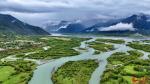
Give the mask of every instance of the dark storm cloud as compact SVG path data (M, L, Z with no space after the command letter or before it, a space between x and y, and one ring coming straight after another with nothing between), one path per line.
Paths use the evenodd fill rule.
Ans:
M0 12L3 13L7 13L15 16L18 18L19 18L24 21L32 23L36 25L37 24L39 25L40 20L42 22L49 19L50 20L72 19L84 19L89 18L87 19L94 18L110 18L115 16L116 17L121 17L130 15L136 13L141 13L139 12L150 14L150 8L149 3L150 5L150 0L109 0L0 0ZM38 22L36 21L39 20Z

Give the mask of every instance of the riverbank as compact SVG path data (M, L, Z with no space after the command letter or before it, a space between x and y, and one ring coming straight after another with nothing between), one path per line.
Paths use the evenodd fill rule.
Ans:
M21 38L17 38L17 42L21 42L19 44L23 42L23 45L18 48L17 44L13 45L13 41L8 44L12 46L10 47L16 48L20 49L23 48L19 54L20 50L14 51L17 49L13 49L10 53L9 51L11 50L7 49L6 50L6 51L0 51L1 52L2 52L1 61L5 62L14 62L18 60L23 59L23 61L31 61L38 64L38 65L34 71L33 75L30 81L29 80L29 84L53 84L54 79L53 81L52 79L53 75L58 73L56 72L60 70L61 67L64 70L68 70L68 68L64 68L63 65L71 61L72 62L78 62L87 60L96 60L96 64L92 64L97 66L91 69L86 79L86 83L93 84L97 84L102 83L99 81L103 81L103 77L105 77L105 75L105 71L107 71L108 67L112 69L115 67L123 65L126 61L121 60L123 59L127 59L131 60L128 55L131 54L127 51L135 50L143 54L139 57L143 61L139 62L141 63L145 60L145 61L149 61L149 57L148 57L150 54L144 50L143 44L147 46L146 51L150 48L148 43L150 41L146 38L139 38L119 37L99 37L89 36L82 38L82 36L75 37L71 36L60 36L62 37L56 36L58 37L52 36L41 36L39 37L32 37L28 38L28 37ZM114 56L112 55L117 52L124 53L122 58L119 54L116 55L115 60L112 61L112 65L109 59ZM127 65L129 66L124 65L126 69L122 69L128 72L128 67L131 71L132 76L133 74L133 65ZM138 41L141 44L142 48L139 47L139 44L138 45L136 44L138 48L133 47L128 44L133 43ZM135 60L137 64L138 63L139 63L136 57L133 56L132 60ZM136 66L142 66L133 63L135 67ZM88 74L85 72L83 72L83 76L84 75ZM79 63L79 67L82 67L82 62L81 62L81 66ZM106 73L107 74L111 75L111 74L108 73L112 73L114 72L112 72ZM124 77L129 79L129 76ZM26 40L24 44L24 42L22 41ZM145 66L143 66L147 68L149 67ZM29 44L25 43L28 42L29 42ZM28 45L32 45L31 47ZM134 67L138 69L140 68ZM15 39L14 42L16 42ZM26 47L27 49L24 48ZM31 52L26 52L29 51ZM114 80L117 81L119 80Z

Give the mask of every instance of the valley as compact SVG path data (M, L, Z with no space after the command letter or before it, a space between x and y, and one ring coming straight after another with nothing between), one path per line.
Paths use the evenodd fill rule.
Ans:
M104 37L96 36L74 36L70 35L62 36L23 36L19 35L11 36L4 36L6 35L0 37L0 75L4 75L0 77L0 84L44 84L101 84L131 84L136 80L144 80L142 81L136 81L138 83L145 82L145 84L149 84L150 74L149 69L150 71L149 61L150 53L149 48L150 50L149 38L145 37L146 38L120 37L112 37L102 36Z
M0 84L150 84L150 5L150 0L92 0L0 0Z

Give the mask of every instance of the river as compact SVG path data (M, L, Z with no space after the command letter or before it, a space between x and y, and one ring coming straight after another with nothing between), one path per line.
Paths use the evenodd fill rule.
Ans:
M99 61L99 67L96 68L95 71L93 71L92 75L89 81L89 84L100 84L99 81L100 83L101 76L105 70L106 68L107 62L107 58L113 54L113 53L118 52L127 52L129 50L133 50L133 49L127 46L125 45L127 44L113 44L115 48L116 49L111 51L100 53L102 54L97 55L93 55L95 50L93 48L89 48L87 44L85 43L95 41L95 39L99 38L101 37L97 37L93 37L93 38L87 41L85 41L81 42L80 48L86 48L87 50L88 51L83 51L79 50L79 48L75 48L76 50L81 52L81 54L76 56L67 57L63 57L58 59L55 59L51 60L45 64L38 66L36 70L35 70L32 78L30 82L28 83L31 84L53 84L52 80L51 79L52 75L58 68L64 64L69 61L76 61L80 60L95 59ZM102 37L100 38L105 38L118 39L123 39L127 42L131 42L136 39L125 38L119 37L120 38L112 37ZM142 53L144 53L143 59L147 58L147 57L149 53L145 53L143 50Z

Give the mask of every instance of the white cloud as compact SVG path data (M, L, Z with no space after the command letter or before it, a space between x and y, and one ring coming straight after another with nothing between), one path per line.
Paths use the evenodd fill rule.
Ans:
M99 28L99 31L124 31L128 30L131 31L135 31L137 29L133 28L133 24L131 22L130 24L126 23L127 24L123 23L119 23L117 24L109 27L103 28Z
M29 22L34 21L36 21L31 18L27 16L31 16L31 14L36 13L37 20L43 22L42 18L37 18L43 16L43 12L45 16L43 18L49 17L53 17L48 19L51 20L58 20L65 19L63 20L70 19L83 19L87 18L89 19L94 17L103 18L107 18L115 16L116 17L121 17L128 16L132 14L141 12L145 13L150 14L150 10L149 12L150 7L149 4L150 4L150 0L129 0L131 1L125 0L0 0L0 12L4 12L9 11L9 14L13 14L15 12L21 15L17 15L16 17L24 19L23 20L27 18L31 20L28 20ZM38 25L41 23L35 23ZM21 14L24 13L26 14ZM46 16L45 14L46 12Z

